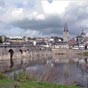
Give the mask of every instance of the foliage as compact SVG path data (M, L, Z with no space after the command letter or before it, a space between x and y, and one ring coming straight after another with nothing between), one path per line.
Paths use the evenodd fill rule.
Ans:
M88 51L84 52L83 53L84 56L88 56Z
M28 74L28 75L24 72L26 71L23 71L21 72L18 74L17 75L14 71L14 79L15 81L24 82L28 80L32 81L36 80L34 75L32 74Z
M18 74L14 73L14 79L17 81L22 82L26 81L26 73L23 71Z
M0 73L0 80L5 79L6 79L6 77L1 71Z
M75 86L59 85L55 84L51 83L53 84L50 83L38 82L31 80L30 79L31 77L34 78L31 76L29 76L29 80L28 78L27 80L27 76L25 72L26 71L23 71L18 74L14 73L14 77L15 79L14 80L6 79L8 78L0 80L0 88L79 88ZM2 73L0 73L2 78L3 77L4 77Z
M79 88L75 86L66 86L54 84L48 83L38 82L34 81L30 81L28 80L23 82L17 83L11 80L10 80L4 79L6 80L2 80L2 82L0 80L0 88ZM14 86L14 84L18 85L19 86ZM1 86L2 83L3 85L4 87Z
M2 37L0 35L0 43L4 42L2 41Z

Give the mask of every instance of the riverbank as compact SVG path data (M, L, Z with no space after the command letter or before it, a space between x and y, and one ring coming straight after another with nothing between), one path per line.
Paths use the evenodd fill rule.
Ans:
M2 79L4 80L0 80L0 88L79 88L75 86L66 86L54 84L47 83L41 82L32 81L28 80L24 82L17 82L13 80L7 79Z

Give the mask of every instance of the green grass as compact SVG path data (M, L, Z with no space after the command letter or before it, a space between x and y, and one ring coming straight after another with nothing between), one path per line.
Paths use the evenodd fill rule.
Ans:
M15 88L13 86L15 82L12 80L7 79L4 79L0 80L0 88Z
M14 88L15 83L17 86L16 88L77 88L79 87L71 86L64 86L55 84L47 83L40 82L32 81L16 82L12 80L6 79L2 79L4 80L0 80L0 88Z
M13 80L7 79L3 79L1 80L0 81L0 85L8 84L14 82Z
M88 56L88 51L84 52L83 53L84 56Z
M70 86L68 87L69 86L64 86L60 85L47 83L35 82L31 81L33 82L30 81L28 81L26 82L21 84L20 87L21 88L78 88L74 86Z
M27 76L26 76L25 72L21 72L21 73L19 73L18 75L15 74L15 79L13 80L7 78L7 77L5 77L5 75L3 73L0 73L0 77L1 79L0 79L0 88L79 88L75 86L63 86L63 85L52 84L52 83L36 82L36 81L33 81L30 78L29 79L26 79ZM29 80L30 79L30 80Z

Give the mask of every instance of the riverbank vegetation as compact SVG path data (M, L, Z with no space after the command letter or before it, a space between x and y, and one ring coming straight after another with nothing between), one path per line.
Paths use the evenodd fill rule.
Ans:
M1 76L0 74L1 77L0 82L0 88L79 88L75 86L66 86L54 84L42 82L35 81L33 77L33 79L31 78L27 78L25 73L24 72L20 73L17 75L15 74L14 78L15 77L12 81L12 79L8 79L7 77L3 75L4 74L0 72Z
M0 80L0 88L79 88L75 86L66 86L54 84L46 83L33 81L27 80L24 82L17 82L12 80L6 79L2 79L4 80Z
M83 53L84 56L88 56L88 51L84 52Z

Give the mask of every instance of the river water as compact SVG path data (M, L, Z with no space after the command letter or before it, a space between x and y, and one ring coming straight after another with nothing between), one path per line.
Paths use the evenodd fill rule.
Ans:
M80 60L79 63L77 57L76 59L75 57L74 62L67 62L68 60L67 61L66 59L66 63L63 59L62 62L58 63L54 63L52 60L48 60L45 64L38 64L26 67L25 67L25 71L27 75L28 75L32 74L36 79L38 81L43 81L53 83L62 84L66 84L70 85L76 83L78 85L83 86L85 86L81 88L85 88L87 87L88 79L88 77L87 79L88 75L87 70L88 70L85 65L84 60ZM24 70L24 69L17 69L19 70L14 70L16 71L6 73L6 74L9 78L13 78L14 74L14 72L18 74L20 72Z

